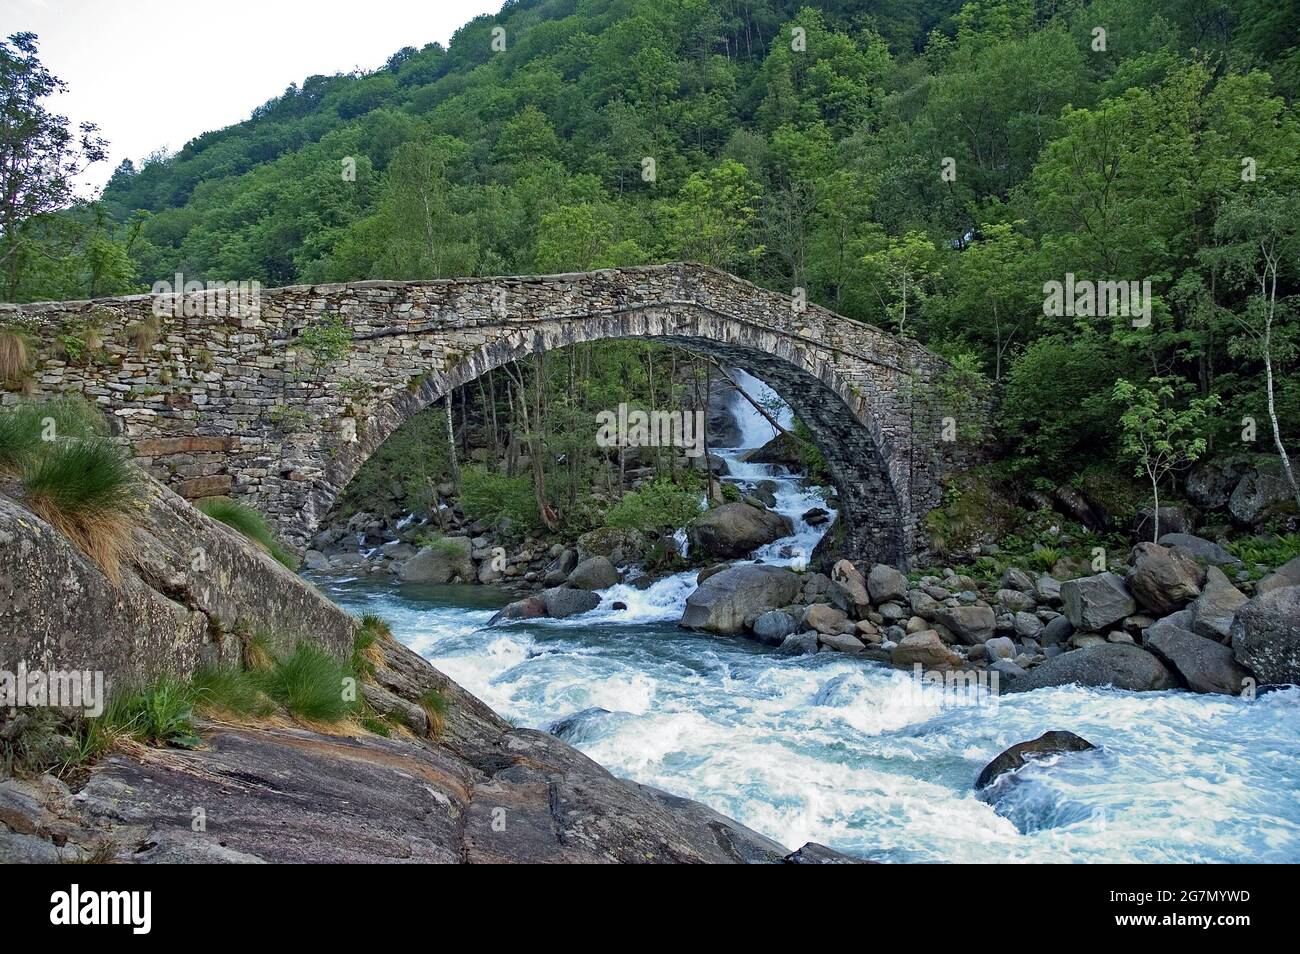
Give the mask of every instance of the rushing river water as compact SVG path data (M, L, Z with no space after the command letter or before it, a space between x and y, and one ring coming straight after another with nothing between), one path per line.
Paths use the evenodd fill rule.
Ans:
M397 637L511 721L541 730L577 713L563 736L610 771L708 804L792 848L811 840L883 861L1300 862L1300 688L1268 693L1253 701L1178 692L1144 693L1065 687L1012 695L980 707L945 707L936 691L916 692L911 674L832 653L790 657L747 640L694 635L675 626L694 583L694 573L662 580L644 590L625 584L608 589L598 610L572 619L518 622L488 629L486 622L507 597L487 587L400 585L387 580L319 581L329 596L355 612L376 612L390 621ZM1098 745L1100 749L1028 766L985 800L972 791L976 774L998 751L1050 729L1069 729ZM767 562L787 563L798 547L809 553L825 528L808 527L798 516L822 501L818 491L796 478L777 478L777 508L794 519L797 533L757 554ZM773 431L752 409L737 406L746 447L768 440ZM772 479L771 469L738 463L735 452L725 452L734 480ZM743 375L741 383L752 395L770 395L763 384Z

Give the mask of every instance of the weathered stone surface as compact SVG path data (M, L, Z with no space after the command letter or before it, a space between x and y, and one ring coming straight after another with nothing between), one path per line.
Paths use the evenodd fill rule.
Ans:
M794 632L796 628L796 620L784 611L774 610L762 614L756 619L752 627L753 635L761 641L773 645L781 645L785 638Z
M1165 666L1151 653L1132 645L1102 642L1056 656L1030 671L1011 685L1008 691L1020 692L1041 688L1074 684L1090 687L1111 686L1115 688L1142 691L1163 690L1177 687L1177 681Z
M832 568L830 576L832 581L832 597L840 608L859 618L869 612L871 602L866 583L860 571L849 560L841 560L836 562Z
M1254 467L1243 475L1234 488L1228 500L1227 508L1234 521L1242 526L1253 527L1263 523L1267 518L1295 512L1296 507L1293 492L1283 473L1280 460L1272 455L1262 455L1255 458Z
M1044 646L1053 645L1068 641L1074 633L1073 625L1066 616L1062 615L1051 619L1044 627L1039 639Z
M1076 629L1083 631L1098 631L1121 619L1134 613L1137 607L1122 578L1113 573L1106 572L1097 575L1065 581L1061 585L1061 595L1065 614Z
M1017 648L1015 642L1007 637L994 637L984 642L985 651L990 658L996 658L1013 659L1017 654Z
M844 624L848 621L845 613L827 604L814 604L808 608L803 621L804 625L821 633L828 634L841 632L844 628Z
M1263 684L1300 684L1300 586L1273 589L1255 596L1239 610L1231 628L1231 644L1235 658L1255 674Z
M1025 593L1034 593L1034 584L1028 574L1016 567L1008 567L1001 578L1000 588L1016 590Z
M996 617L991 607L970 605L970 606L945 607L939 612L938 621L955 635L963 643L967 645L982 643L994 635L996 623Z
M1221 566L1239 564L1241 561L1215 542L1187 533L1165 533L1159 539L1160 545L1181 551L1196 560L1211 565Z
M1178 674L1191 691L1235 695L1241 692L1243 681L1250 675L1233 660L1233 652L1228 646L1175 626L1148 629L1143 645L1156 655Z
M200 499L205 497L226 495L231 492L233 485L233 478L228 475L211 475L184 480L175 484L173 488L179 495L189 500Z
M209 518L154 481L142 477L142 503L137 516L138 523L116 585L56 531L14 499L0 495L0 670L14 671L19 660L49 669L103 670L111 686L115 680L142 681L162 673L186 676L205 663L238 662L242 650L237 633L266 632L276 649L289 649L299 636L308 635L330 651L341 655L350 652L355 623L323 596L232 529Z
M797 851L782 859L787 864L870 864L875 863L844 854L817 843L809 842Z
M902 601L906 598L909 586L906 576L894 567L883 563L878 563L871 568L866 582L871 601L877 604L890 601Z
M490 626L502 621L519 619L540 618L548 615L546 601L539 596L531 596L511 603L504 607L489 620L488 625Z
M1013 613L1026 611L1031 609L1036 605L1034 597L1028 593L1013 589L1002 588L998 590L994 597L995 601L1009 612Z
M645 547L644 535L639 530L604 527L590 531L580 536L576 542L576 563L588 560L595 556L606 556L616 566L635 561L643 554Z
M680 626L724 634L734 634L743 631L746 619L755 617L770 609L776 609L791 603L799 591L800 583L797 574L782 568L763 565L736 565L711 575L688 597Z
M1248 600L1217 566L1211 565L1207 571L1206 581L1201 594L1190 606L1192 618L1192 630L1198 635L1224 642L1229 636L1232 622L1237 612Z
M187 436L187 437L147 439L135 442L132 449L137 456L149 458L171 456L181 454L208 453L227 453L235 448L237 441L230 437L217 437Z
M810 631L803 633L791 634L783 640L780 647L781 651L788 654L797 655L815 654L819 650L818 634Z
M567 578L567 585L581 589L597 590L616 585L620 580L619 572L607 557L598 555L579 562Z
M1264 593L1274 590L1300 585L1300 557L1296 557L1256 583L1256 593Z
M961 668L964 661L962 657L946 645L935 631L928 630L908 635L891 650L891 661L895 666L910 667L918 663L924 668L945 671Z
M1165 547L1155 543L1139 543L1133 550L1133 565L1127 576L1128 589L1140 605L1158 615L1166 615L1180 609L1200 594L1200 583L1205 574L1193 559L1178 550Z
M590 591L565 587L544 589L539 595L545 604L548 616L555 618L563 618L584 613L596 608L600 602L599 595Z
M982 770L975 783L976 789L983 789L991 785L1003 774L1018 770L1030 760L1056 754L1091 750L1097 747L1071 731L1051 730L1033 740L1019 743L1010 747L998 755Z
M460 576L465 582L475 578L475 567L471 557L472 545L470 537L443 537L404 562L398 576L406 582L445 584Z
M856 654L862 652L865 648L865 644L853 635L841 633L819 633L817 638L820 645L842 653Z
M756 508L745 503L730 503L713 508L696 519L687 530L691 545L714 557L739 558L747 556L757 548L794 533L791 519L774 511Z

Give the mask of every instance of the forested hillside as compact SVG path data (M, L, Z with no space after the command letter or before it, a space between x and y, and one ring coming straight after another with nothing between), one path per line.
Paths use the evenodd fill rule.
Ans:
M1211 448L1237 446L1244 416L1258 420L1260 450L1272 451L1263 346L1271 363L1282 435L1300 434L1300 389L1293 372L1300 208L1300 7L1263 0L891 0L803 4L789 0L521 0L463 27L449 44L402 48L372 74L306 78L237 126L197 137L177 154L118 168L99 203L30 224L21 269L12 270L5 298L27 300L139 291L179 270L188 278L288 283L562 271L687 259L707 262L918 339L984 372L1002 400L998 433L1021 474L1058 480L1094 464L1116 467L1124 433L1115 380L1130 380L1164 412L1189 411ZM1045 316L1044 282L1151 280L1151 324L1136 328L1127 316Z

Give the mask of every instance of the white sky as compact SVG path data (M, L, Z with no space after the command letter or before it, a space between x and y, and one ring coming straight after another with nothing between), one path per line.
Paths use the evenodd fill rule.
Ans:
M38 34L40 60L69 87L47 105L76 124L84 120L97 123L110 144L110 160L95 165L83 177L83 194L101 188L122 158L137 161L160 147L173 153L198 134L244 120L252 110L310 75L376 69L400 48L437 41L446 45L454 31L478 15L498 12L501 0L127 0L0 0L0 29L5 37L24 30Z

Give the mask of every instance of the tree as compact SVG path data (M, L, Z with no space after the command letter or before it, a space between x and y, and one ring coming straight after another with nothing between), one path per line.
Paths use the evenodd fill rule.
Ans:
M709 171L693 173L679 192L678 201L664 208L666 243L670 255L724 269L729 269L762 253L762 247L750 247L756 210L761 193L745 166L731 159L724 159Z
M1180 396L1195 389L1189 383L1173 377L1151 377L1148 382L1149 387L1140 388L1123 378L1115 382L1113 399L1123 407L1120 417L1121 432L1121 455L1135 460L1134 476L1146 476L1151 483L1153 499L1153 542L1158 541L1160 534L1160 507L1159 486L1162 479L1175 468L1196 461L1206 450L1206 439L1199 435L1209 413L1221 404L1217 395L1192 399L1182 410L1174 405Z
M1295 327L1290 323L1295 311L1278 296L1279 276L1286 264L1293 266L1300 257L1300 221L1295 214L1300 193L1280 194L1262 188L1236 196L1224 205L1215 224L1215 237L1221 242L1210 257L1223 267L1229 278L1250 285L1248 297L1239 312L1230 312L1241 334L1230 347L1237 355L1261 360L1264 366L1267 407L1274 443L1298 507L1300 503L1300 491L1282 436L1275 396L1275 364L1284 364L1296 357Z
M874 282L882 308L891 321L895 323L900 336L907 330L909 317L914 317L923 305L930 292L931 285L941 270L938 250L928 236L918 231L910 231L900 239L888 239L883 247L864 256L863 260L875 277Z
M49 112L41 101L64 90L67 86L47 70L37 56L37 36L26 31L10 35L8 43L0 42L0 263L6 270L6 296L12 298L18 288L20 256L29 226L34 220L69 205L75 197L75 179L88 165L106 159L106 143L93 123L82 123L76 135L68 129L68 118Z

